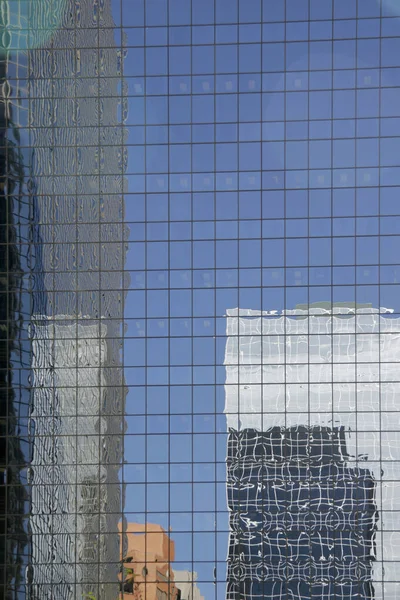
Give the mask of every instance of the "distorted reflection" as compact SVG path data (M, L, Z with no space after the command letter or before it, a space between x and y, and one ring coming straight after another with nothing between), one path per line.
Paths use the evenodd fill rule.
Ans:
M30 210L27 200L28 194L27 181L29 174L24 158L19 130L21 114L19 99L20 88L14 89L10 82L17 69L24 74L25 68L23 61L19 64L7 50L0 54L0 254L1 258L0 271L0 429L0 560L1 567L0 584L0 596L4 598L15 597L24 579L29 553L27 516L29 509L29 498L26 466L30 459L30 450L27 421L29 410L29 387L28 376L30 365L30 350L26 334L30 285L24 278L27 264L26 247Z
M174 575L170 565L174 558L174 543L160 525L147 523L143 525L129 523L123 530L122 534L124 538L126 548L123 552L122 563L123 563L121 583L121 589L124 593L120 597L147 598L157 600L164 600L168 598L175 600L180 599L180 594L174 583Z
M240 431L230 430L228 445L228 496L231 531L228 561L228 583L227 598L263 598L306 597L309 593L329 598L340 595L351 598L357 592L364 598L373 598L372 573L372 562L375 558L375 533L377 517L375 498L375 481L369 469L349 467L345 436L342 427L300 426L294 427L271 427L264 432L251 429Z
M310 592L321 597L374 598L374 580L380 580L380 564L386 553L394 560L398 552L394 544L383 548L379 517L397 506L393 489L386 484L386 461L398 461L397 433L382 432L382 447L374 436L383 419L388 430L398 384L394 382L397 373L399 319L391 316L391 310L362 305L321 303L279 313L240 309L227 310L227 323L225 409L229 433L227 461L228 475L227 487L231 529L228 562L227 598L234 600L241 598L307 597ZM394 476L397 462L388 465Z
M120 544L118 526L123 508L121 473L125 391L122 369L121 343L124 296L122 279L125 257L122 192L124 184L125 152L122 146L123 129L118 114L122 102L120 88L122 57L116 47L111 3L60 1L54 5L51 21L54 26L64 7L58 30L29 52L27 79L29 107L30 144L35 148L31 176L35 191L37 219L34 248L40 259L35 271L35 286L40 279L46 300L39 303L37 292L30 308L30 341L32 349L29 430L31 434L32 455L29 471L30 495L29 528L31 535L30 563L26 575L27 597L37 600L103 599L115 600L119 593ZM100 21L103 48L98 51ZM70 42L71 30L77 35L73 46Z
M105 598L104 583L112 583L118 557L117 525L120 518L120 494L118 490L119 440L117 436L110 437L110 417L104 410L107 387L106 372L107 361L107 327L105 322L81 320L61 316L57 319L38 319L32 326L33 372L33 402L31 421L35 428L30 481L32 490L30 528L32 535L31 566L31 585L33 598L67 598L95 591L98 587Z
M400 181L400 9L393 0L0 0L0 596L6 600L266 600L398 600L400 596L400 420L398 411L400 346L400 224L398 202Z
M137 599L144 598L151 600L204 600L196 583L197 574L187 571L177 571L171 567L175 558L175 546L172 535L167 534L161 525L148 523L142 524L128 523L122 527L120 525L122 550L121 583L121 597Z

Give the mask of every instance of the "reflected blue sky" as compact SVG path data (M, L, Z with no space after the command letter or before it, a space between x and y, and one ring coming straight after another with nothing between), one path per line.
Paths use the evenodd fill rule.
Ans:
M126 218L131 230L126 268L132 276L125 314L128 324L125 352L126 377L129 387L125 458L132 463L125 467L126 511L134 520L158 522L173 531L179 567L197 571L203 596L223 597L228 531L226 514L224 386L225 310L237 307L276 311L322 301L367 303L400 311L399 277L400 235L398 199L400 180L400 36L399 3L392 1L382 3L372 0L357 2L308 0L286 0L286 13L293 22L283 23L285 2L205 0L191 4L183 0L123 1L121 17L128 51L125 67L129 93ZM216 592L213 583L215 561L221 561Z

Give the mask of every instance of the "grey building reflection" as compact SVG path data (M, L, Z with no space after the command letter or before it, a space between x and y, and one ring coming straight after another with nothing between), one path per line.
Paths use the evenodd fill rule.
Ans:
M35 182L41 248L40 275L47 303L35 303L31 313L30 343L32 348L32 390L29 424L32 433L32 458L29 471L30 497L29 525L32 543L29 568L25 571L28 597L37 600L68 600L74 598L116 599L119 592L120 545L118 526L123 505L123 492L120 478L125 394L121 353L122 322L124 301L123 274L126 234L123 223L123 198L125 155L122 145L124 132L118 116L121 102L120 82L123 57L116 47L110 1L98 4L88 0L77 4L71 0L63 4L64 12L58 30L40 47L29 51L29 119L30 142L34 149L33 178Z
M31 418L35 425L34 452L32 462L32 514L30 522L33 542L32 553L32 584L33 597L70 598L76 593L81 597L93 579L100 588L117 564L111 539L120 515L119 507L111 505L115 513L110 515L108 507L118 495L117 477L113 470L118 469L118 463L110 468L104 453L110 449L107 443L107 416L102 414L102 407L105 401L105 365L107 360L106 327L95 322L78 324L71 318L43 320L32 327L34 402Z
M396 505L394 492L384 481L393 477L394 464L385 464L397 456L397 446L389 431L383 432L382 449L377 444L376 433L382 418L387 430L396 391L395 383L399 348L397 340L398 318L391 317L391 310L360 306L323 303L278 313L234 309L227 312L225 411L228 425L227 487L230 516L227 598L307 598L315 595L324 598L375 598L374 582L381 579L381 561L385 556L398 554L394 543L387 538L387 548L382 547L381 518Z

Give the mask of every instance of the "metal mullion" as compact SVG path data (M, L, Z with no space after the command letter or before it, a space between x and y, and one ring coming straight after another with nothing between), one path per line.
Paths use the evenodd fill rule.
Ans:
M126 393L127 389L125 375L125 351L126 327L125 318L126 296L127 291L126 288L125 265L121 263L122 297L122 315L121 323L122 327L121 331L122 339L121 355L122 359L121 372L120 390L123 407L121 413L121 454L120 459L121 463L121 484L120 517L121 527L119 533L119 576L120 580L119 584L121 597L124 598L124 579L125 575L124 564L125 555L124 540L125 534L123 525L125 521L124 493L126 488L125 475L125 426L127 413L126 410ZM123 23L123 0L119 0L120 21L117 26L120 30L120 39L121 41L119 49L121 60L121 92L120 96L121 110L121 153L124 158L126 145L124 121L125 90L124 86L125 82L124 75L124 33L122 25ZM121 230L121 256L124 256L124 251L126 234L125 225L125 210L122 217ZM125 168L122 167L121 177L122 181L122 208L125 209Z
M357 259L357 203L357 146L358 134L357 129L358 119L357 115L358 101L357 95L358 93L358 83L357 79L358 71L358 1L356 4L356 71L354 95L355 129L354 152L355 157L354 162L355 179L354 202L354 271L355 291L354 298L355 302L354 335L355 347L354 364L355 412L355 446L356 450L355 455L355 469L357 493L355 501L357 525L358 527L359 501L359 483L358 448L358 392L357 388L358 374L357 348L358 344L358 315L357 306L358 302ZM359 595L361 596L360 586L361 582L358 576L357 586ZM357 557L358 572L360 572L360 561Z
M98 97L97 101L98 105L98 146L99 166L98 183L99 187L98 192L99 196L98 201L99 205L98 210L98 249L99 271L99 290L98 294L99 298L99 316L96 328L98 331L99 368L98 385L99 400L98 413L99 422L101 425L102 419L102 379L101 375L104 368L102 352L102 324L100 319L102 318L103 291L102 284L102 244L101 213L100 209L101 195L101 182L102 178L101 165L101 157L103 149L101 143L101 121L100 117L101 113L100 107L101 103L100 90L101 79L100 74L100 14L100 10L97 16L97 56L98 66L97 73ZM97 568L97 575L98 579L97 586L98 594L101 594L102 587L105 583L105 593L107 596L107 582L101 581L101 575L102 571L101 562L101 509L102 497L101 474L102 452L102 426L100 425L98 435L98 449L99 455L97 491L98 495L97 509L98 513L97 518L97 557L98 561ZM103 344L107 344L106 338Z
M168 433L168 484L169 488L168 501L168 521L170 525L171 513L171 425L171 339L170 316L170 297L168 300L168 386ZM168 201L169 199L169 194L171 187L171 176L170 149L171 143L170 126L170 28L169 15L170 1L166 0L167 6L167 67L168 89L167 107L168 111L168 155L167 159L168 171ZM170 276L171 264L171 248L169 231L168 227L168 289L171 290L171 280ZM170 552L171 544L168 544L168 568L169 572L168 591L168 598L170 597L171 575L171 557ZM170 202L168 202L168 218L170 214Z
M333 169L332 167L334 144L334 71L333 52L334 46L334 26L335 22L334 7L334 2L332 2L332 29L331 50L332 54L331 63L331 142L330 146L331 154L330 183L330 204L331 208L330 231L330 296L331 313L329 321L330 323L328 332L331 340L330 348L331 358L331 364L330 383L332 400L331 401L331 417L332 421L331 430L331 449L333 455L335 438L334 425L334 418L335 414L334 403L334 395L333 391L335 382L334 379L334 291L334 268L333 264L334 250L334 228L333 223L334 219L333 202L334 189L333 188ZM333 553L334 559L336 562L336 556L335 533L333 533ZM336 579L333 580L334 590L334 600L337 598L336 591ZM337 481L333 478L332 488L335 488ZM340 440L338 436L338 444Z
M147 151L147 88L147 80L146 69L147 65L146 56L146 45L147 39L146 28L147 22L146 1L143 2L144 20L143 28L144 30L144 153L144 169L145 173L144 180L144 190L145 194L144 209L144 260L145 282L145 305L144 309L145 331L145 383L144 397L145 401L145 417L144 436L145 440L144 449L144 507L145 515L144 538L144 557L145 569L147 569L147 551L148 547L147 532L148 480L148 433L148 378L147 365L148 321L148 279L147 275L148 257L148 252L147 245L148 241L147 234L147 220L148 216L147 205ZM145 578L144 583L144 600L147 600L147 581Z
M213 572L214 582L214 600L217 600L218 596L218 534L217 530L218 516L218 479L217 475L218 441L217 414L216 402L217 398L217 367L216 363L217 359L217 346L218 336L214 335L214 402L214 483L215 487L214 494L214 541L215 559ZM217 129L216 90L217 71L216 54L216 23L217 19L216 14L216 2L214 2L214 21L213 25L214 51L214 71L213 80L214 86L213 95L214 105L213 103L214 119L213 127L214 141L213 147L214 151L213 158L214 162L213 166L214 210L214 269L216 272L217 246L216 230L217 212L217 187L216 183L217 177L216 147ZM216 335L217 323L217 279L215 275L214 280L214 332ZM192 263L192 289L193 287L193 261ZM194 586L192 582L192 592L194 595ZM192 170L193 168L193 154L192 156ZM192 401L192 414L193 412L193 399Z
M51 332L51 341L53 364L56 364L56 315L54 312L56 305L56 274L54 266L52 264L52 289L51 294L53 298L53 311L52 318L50 322ZM50 82L51 90L51 104L53 108L51 115L51 126L53 147L56 147L56 140L54 122L54 67L56 47L52 39L51 46L51 58L52 70ZM57 241L56 242L55 228L56 218L55 203L53 203L52 210L52 242L51 246L53 251L55 250ZM54 373L52 373L52 406L53 426L56 417L55 412L56 394ZM55 158L53 151L51 161L52 165L51 172L53 198L55 195ZM75 524L75 578L77 575L77 540L78 536ZM53 593L55 572L54 565L54 559L51 563L51 590ZM77 494L78 490L77 479L77 474L75 471L75 513L77 513ZM53 545L54 543L54 513L51 514L51 539ZM52 459L54 462L55 456L55 442L54 435L52 432L53 438L51 446L53 453ZM53 476L52 481L52 491L56 489L56 482L54 478L54 468L52 471ZM75 408L75 427L77 427L77 417ZM49 321L46 321L47 336L48 334ZM76 82L75 80L74 93L74 97L76 93ZM76 582L75 580L74 592L76 596ZM75 462L77 459L77 449L75 455ZM77 34L74 31L74 42ZM77 110L75 104L73 109Z
M311 418L310 395L311 386L310 351L312 343L312 328L311 323L312 317L310 313L310 260L311 256L310 247L310 73L311 69L310 67L311 59L310 55L311 29L311 1L308 0L308 13L309 17L308 28L308 39L307 48L308 52L307 65L307 77L308 97L307 116L308 120L307 125L307 183L308 190L307 195L307 215L308 219L307 228L308 237L307 248L308 257L307 266L307 306L308 304L307 327L308 342L307 355L308 360L307 371L307 378L308 406L307 404L308 420L307 426L308 432L308 441L310 440L311 432ZM310 571L309 578L309 586L310 598L313 598L313 584L311 576L312 564L313 559L312 552L312 547L310 542L309 557L309 567ZM310 464L308 464L308 471L309 475L308 480L308 488L309 500L311 500L311 492L312 474ZM312 510L310 501L309 518L312 524ZM308 527L308 534L311 539L311 526Z
M379 341L378 348L378 382L379 422L379 493L378 490L381 511L383 520L384 515L383 506L383 479L382 442L382 379L381 346L382 337L380 312L381 302L381 205L381 182L380 169L381 163L380 159L381 141L382 119L379 118L378 132L379 146L379 174L378 197L378 275L378 300L379 304L378 331L378 337ZM382 107L382 30L383 4L381 1L380 6L380 21L379 56L379 115L381 115ZM376 556L376 559L380 558L381 563L380 570L380 581L377 582L381 585L382 600L385 600L385 573L383 557L384 541L384 525L382 524L380 533L381 549L381 553L380 557ZM372 535L372 538L375 543L375 554L377 549L375 538L379 530L377 525L375 525L375 531ZM376 510L378 508L375 503Z
M238 287L236 293L238 309L237 320L237 352L238 374L237 390L238 392L237 437L238 441L237 454L239 460L239 464L242 468L245 462L239 452L240 447L239 442L241 436L244 432L240 423L241 403L240 382L241 378L240 369L240 275L241 271L240 266L240 235L239 231L240 223L240 201L239 176L237 179L237 224L236 235L238 236L237 245L237 259ZM240 102L241 96L239 80L240 50L239 28L240 12L239 0L237 0L237 21L236 25L237 35L236 50L237 70L235 74L237 78L238 84L236 94L237 99L236 114L236 129L237 147L236 151L237 165L239 171L239 165L240 155L239 150L238 135L240 119ZM242 544L243 534L239 526L239 550ZM242 508L240 502L240 494L238 494L238 512ZM240 582L239 581L239 594L242 595L244 590L240 588ZM239 554L239 573L241 570L241 559Z
M287 242L287 211L286 207L287 203L286 166L287 120L287 83L286 79L287 53L287 37L286 33L287 23L287 11L286 0L285 0L284 13L284 80L283 84L284 102L284 114L283 118L284 134L283 132L284 144L283 169L284 187L283 225L284 229L283 234L284 238L283 249L284 292L283 296L284 306L284 313L286 313L287 289L287 254L286 250ZM284 433L281 437L283 462L282 460L283 470L287 460L287 440L290 439L287 422L287 401L286 397L287 393L287 334L288 329L287 316L283 313L283 360L284 368L283 377L284 381L283 385L284 389ZM285 526L288 522L288 515L289 511L288 507L287 494L288 491L286 479L284 487L286 499L284 508L285 514ZM285 572L287 578L287 564L289 553L289 546L287 533L285 532L286 541ZM290 600L288 588L286 591L286 600Z
M263 93L263 69L264 65L263 56L263 48L264 38L263 33L264 11L264 3L261 2L260 10L261 36L260 50L261 54L260 61L261 103L261 112L260 116L261 122L260 151L260 164L261 168L260 179L260 188L259 192L260 198L260 219L261 223L260 232L260 260L261 282L261 298L260 331L261 363L260 400L261 414L260 422L261 437L266 429L264 422L264 345L264 320L263 316L264 302L263 271L263 185L262 181L263 163L263 146L264 142L263 127L264 110ZM262 486L261 498L262 514L261 539L263 545L265 533L264 517L265 513L265 494ZM265 595L266 584L265 571L265 558L262 554L262 567L261 572L263 573L262 588L262 594ZM263 478L267 468L264 453L261 454L261 473Z

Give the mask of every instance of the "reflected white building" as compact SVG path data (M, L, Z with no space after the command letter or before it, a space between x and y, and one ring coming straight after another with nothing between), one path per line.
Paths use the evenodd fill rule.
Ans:
M178 571L174 569L174 579L176 587L180 590L181 594L181 600L204 600L204 596L202 596L199 588L196 582L197 580L197 573L184 570L180 570Z
M303 424L324 425L341 424L350 431L379 429L380 413L396 409L394 399L400 385L397 381L400 356L400 318L392 318L388 310L357 309L338 307L332 313L322 308L312 308L308 311L296 309L279 316L257 311L233 309L227 312L227 342L225 358L226 372L226 411L228 427L263 429L270 426ZM359 412L357 425L355 411Z
M236 488L234 470L246 463L253 452L253 465L243 478L248 478L249 489L256 485L256 478L263 489L276 486L263 481L271 475L263 472L263 462L284 460L285 453L291 456L282 480L284 485L293 485L293 476L288 473L296 465L307 463L306 456L317 458L314 444L318 441L322 463L333 465L343 482L343 493L331 498L333 509L340 501L344 512L351 509L359 517L359 502L364 503L363 517L368 526L363 534L366 547L364 581L372 580L370 591L360 592L363 598L382 598L383 565L388 582L396 578L391 562L400 560L400 534L391 530L399 529L395 510L400 510L400 414L397 400L400 390L400 318L392 316L389 309L313 306L308 308L286 311L282 314L236 309L227 311L227 323L225 409L230 437L228 449L228 499L231 511L242 496ZM231 522L241 518L256 521L265 509L265 497L260 505L245 502ZM346 480L357 481L359 500L347 493ZM312 480L320 490L320 500L330 491L323 492L321 473ZM360 558L352 545L348 555L360 563ZM288 500L286 495L282 504L288 511ZM247 507L253 516L243 516ZM277 446L283 457L276 458ZM358 579L354 571L349 581ZM326 586L330 576L325 572ZM273 450L265 450L268 443ZM234 594L228 598L243 597Z
M115 553L112 523L119 515L107 515L109 468L105 460L104 450L106 446L107 422L102 416L106 381L103 367L107 359L106 328L104 324L82 320L78 323L64 316L57 319L38 320L32 329L33 361L33 411L29 420L34 442L30 481L32 493L31 517L30 522L32 534L32 573L31 584L32 598L57 600L83 597L89 590L91 580L96 586L107 581L106 573L110 563L115 560ZM101 587L104 599L108 597Z

